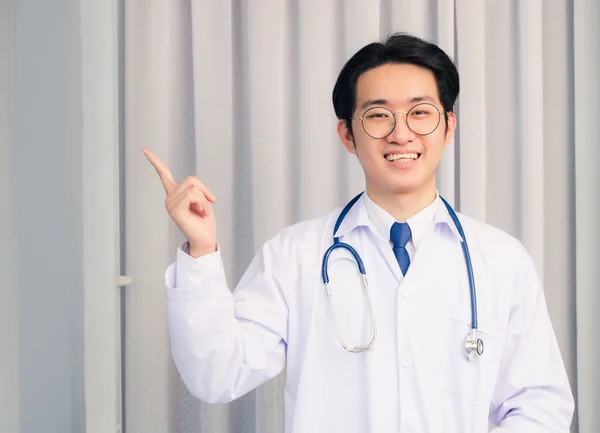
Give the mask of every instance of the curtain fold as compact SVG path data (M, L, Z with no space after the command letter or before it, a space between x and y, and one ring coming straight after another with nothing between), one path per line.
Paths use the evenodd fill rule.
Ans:
M17 286L18 276L16 271L17 261L15 255L17 245L15 201L14 172L12 168L14 157L13 143L15 138L15 97L16 69L14 65L16 54L15 1L0 2L0 51L7 60L0 69L1 78L0 83L0 205L2 209L0 216L0 295L0 431L15 432L20 429L20 403L19 399L20 385L20 371L19 314L19 290Z
M600 270L598 263L600 256L600 172L598 168L600 164L600 85L600 50L597 45L600 40L600 4L592 0L574 2L574 80L575 163L576 261L576 310L577 348L576 352L579 426L581 432L593 431L598 425L598 402L600 402L600 340L598 336L600 332L600 319L597 312L597 307L600 303L600 292L597 285L600 280Z
M283 428L283 384L285 373L229 405L205 405L189 395L172 363L166 325L163 274L183 239L165 211L163 188L139 149L149 147L170 166L177 181L195 173L215 193L218 237L230 287L234 287L258 248L280 229L301 220L318 216L342 205L365 186L357 158L346 153L336 135L331 93L338 73L346 60L361 46L399 30L437 42L456 61L461 77L461 90L456 108L459 126L438 170L438 188L460 211L501 228L521 240L531 254L544 285L551 316L578 405L573 431L592 433L599 418L593 411L600 393L600 320L593 310L600 300L594 284L598 281L600 198L598 171L600 134L598 124L600 94L599 7L594 1L526 1L487 2L463 0L393 1L328 0L198 1L133 0L125 3L125 104L126 272L136 281L127 292L126 357L126 433L151 431L180 432L281 432Z

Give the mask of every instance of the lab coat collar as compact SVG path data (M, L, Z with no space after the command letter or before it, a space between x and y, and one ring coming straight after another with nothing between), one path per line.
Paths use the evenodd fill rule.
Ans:
M455 235L459 241L463 242L463 239L458 230L448 211L448 210L438 194L436 199L437 203L437 209L434 218L434 225L441 224L446 224Z
M365 192L361 196L348 212L334 236L335 237L341 237L347 234L356 228L361 226L370 228L374 233L376 230L375 225L369 217L365 204ZM336 220L339 215L341 211L337 213Z
M370 228L373 233L376 233L376 228L369 216L365 204L365 194L363 194L352 207L348 212L334 236L337 237L341 237L347 234L356 228L361 226ZM446 224L458 239L462 242L463 239L451 218L451 217L439 195L436 197L437 207L434 219L434 225L441 224ZM337 215L339 216L339 211Z

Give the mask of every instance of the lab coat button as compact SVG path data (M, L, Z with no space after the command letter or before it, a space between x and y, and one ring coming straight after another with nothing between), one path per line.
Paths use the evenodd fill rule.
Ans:
M405 297L406 296L408 295L409 291L409 287L403 284L404 285L400 285L399 290L399 294Z
M409 357L402 357L400 360L400 364L405 367L407 367L411 365L412 361L413 360Z

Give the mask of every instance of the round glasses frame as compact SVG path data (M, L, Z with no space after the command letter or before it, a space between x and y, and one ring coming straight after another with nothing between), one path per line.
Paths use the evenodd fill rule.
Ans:
M408 128L417 135L424 136L432 134L436 130L440 123L442 114L446 115L447 111L441 111L434 105L430 103L418 103L411 108L406 112L399 110L395 113L385 107L375 106L377 107L372 107L366 110L361 117L349 118L352 120L359 120L366 134L372 138L379 139L386 138L394 131L397 124L396 117L400 114L404 114L406 123ZM411 128L408 118L409 114L413 112L417 107L429 106L439 113L437 122L431 131L426 133L420 133ZM390 113L390 117L392 120L391 127L388 133L382 136L374 136L370 134L364 124L364 120L368 113L373 110L384 110Z

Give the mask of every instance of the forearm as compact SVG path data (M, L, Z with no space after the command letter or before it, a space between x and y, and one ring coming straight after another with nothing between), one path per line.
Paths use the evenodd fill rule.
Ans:
M559 349L547 311L544 297L541 292L536 300L529 303L530 307L527 316L523 316L522 323L528 323L523 326L515 326L505 348L505 357L502 364L491 413L491 418L500 428L492 431L496 433L537 432L568 433L574 409L574 401Z
M285 330L276 326L272 329L265 325L267 320L277 319L277 323L287 323L286 308L275 294L278 289L269 281L256 278L247 280L238 295L244 305L254 306L249 317L242 319L236 316L236 301L227 284L219 253L210 254L199 259L193 259L184 251L179 249L177 262L169 267L166 274L166 283L168 290L168 319L173 358L184 382L192 394L207 402L226 402L235 399L279 373L285 362ZM258 292L260 298L273 313L267 318L253 298L253 292Z
M280 338L272 333L251 322L241 321L234 317L232 297L224 282L206 281L209 286L204 294L197 296L180 292L169 292L168 309L168 318L173 358L184 382L192 394L207 402L227 402L235 399L277 374L281 369L280 365L284 358L285 349ZM270 365L269 358L276 358L275 365Z
M547 388L541 387L540 388L528 389L508 400L505 404L503 410L507 412L499 423L499 427L491 430L491 433L518 433L522 432L535 433L568 433L573 413L573 403L570 391L564 388L551 387Z

